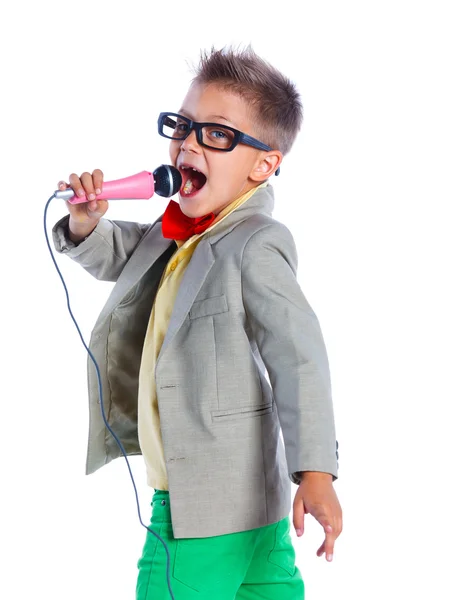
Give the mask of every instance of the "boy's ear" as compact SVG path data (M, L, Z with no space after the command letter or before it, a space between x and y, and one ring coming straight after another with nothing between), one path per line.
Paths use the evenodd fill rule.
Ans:
M250 178L254 181L262 181L267 179L273 175L280 165L283 159L282 152L275 150L264 154L259 158L250 174Z

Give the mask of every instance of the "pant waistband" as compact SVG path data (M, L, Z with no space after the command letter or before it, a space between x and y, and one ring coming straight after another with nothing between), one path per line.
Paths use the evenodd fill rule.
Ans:
M152 509L152 516L151 521L154 525L154 519L156 523L157 522L171 523L171 519L170 500L169 492L165 490L154 489L154 493L152 497L151 505Z

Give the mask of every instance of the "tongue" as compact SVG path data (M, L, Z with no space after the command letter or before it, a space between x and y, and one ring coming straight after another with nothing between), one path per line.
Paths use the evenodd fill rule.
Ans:
M199 172L190 169L190 173L189 171L191 181L193 185L196 189L200 189L205 183L206 181L206 177L202 174Z

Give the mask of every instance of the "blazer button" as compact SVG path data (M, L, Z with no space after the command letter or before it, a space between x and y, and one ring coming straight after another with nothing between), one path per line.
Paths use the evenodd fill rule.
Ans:
M162 506L165 506L166 502L165 500L162 500L161 503Z

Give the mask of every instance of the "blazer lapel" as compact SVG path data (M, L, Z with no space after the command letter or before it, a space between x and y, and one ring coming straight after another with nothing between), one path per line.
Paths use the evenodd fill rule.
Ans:
M179 290L176 297L167 331L161 348L158 356L157 363L166 348L178 331L186 317L194 301L201 289L207 276L215 261L211 246L208 240L202 239L199 243L192 256L184 274Z
M272 213L274 202L273 187L271 185L259 190L247 201L230 214L210 232L207 232L195 250L185 271L176 297L166 335L158 356L156 364L169 344L180 328L202 287L209 272L215 261L211 246L227 234L242 221L257 212Z

